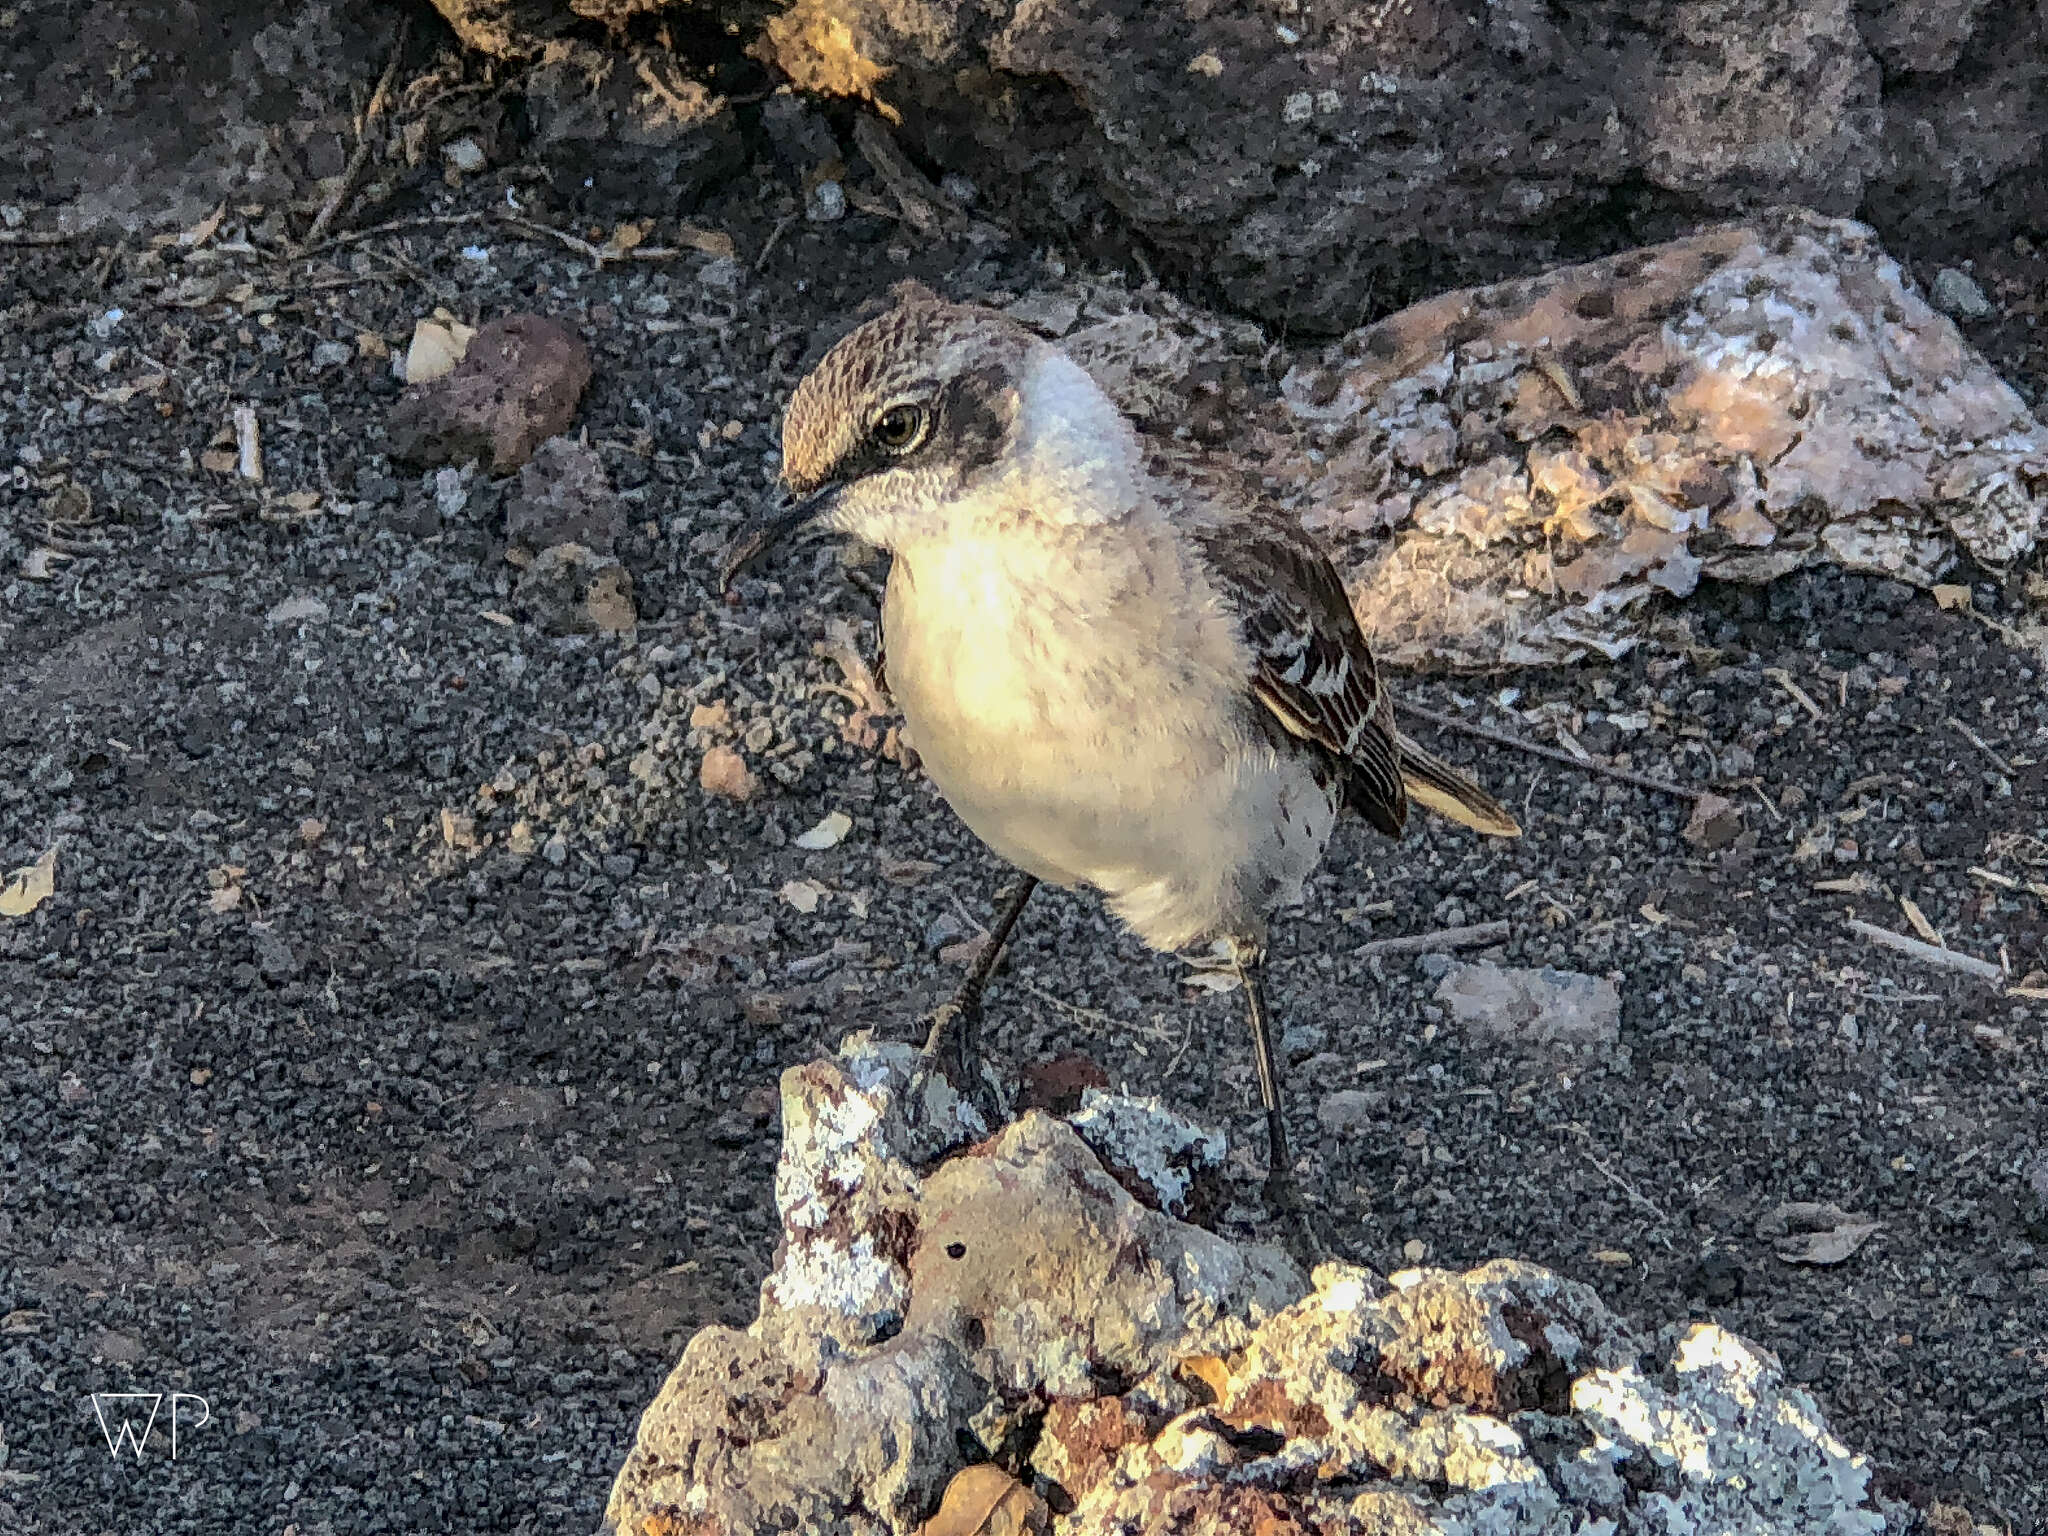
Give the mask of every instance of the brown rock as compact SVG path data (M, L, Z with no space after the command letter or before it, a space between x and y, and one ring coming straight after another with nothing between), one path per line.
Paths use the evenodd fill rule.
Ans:
M759 782L738 750L720 744L706 751L700 764L699 777L700 787L708 793L740 801L750 800L758 792Z
M592 375L589 353L580 338L557 321L520 313L493 320L479 329L460 364L446 378L408 390L393 408L388 422L393 458L429 467L479 459L491 472L504 473L526 464L543 441L567 430Z

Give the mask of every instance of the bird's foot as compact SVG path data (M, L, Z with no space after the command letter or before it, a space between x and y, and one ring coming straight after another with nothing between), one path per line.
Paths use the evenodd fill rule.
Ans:
M998 1084L979 1051L980 1006L978 1000L957 998L941 1005L931 1014L923 1053L960 1096L976 1108L991 1132L1007 1122L1006 1106Z
M1269 1213L1281 1225L1280 1244L1306 1273L1312 1273L1317 1265L1334 1260L1352 1263L1360 1262L1356 1255L1338 1242L1326 1212L1308 1202L1290 1170L1276 1169L1268 1175L1264 1193Z

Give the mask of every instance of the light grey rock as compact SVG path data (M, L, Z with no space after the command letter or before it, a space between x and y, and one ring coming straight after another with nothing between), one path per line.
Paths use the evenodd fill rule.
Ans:
M1433 994L1473 1041L1541 1051L1550 1048L1595 1048L1614 1043L1619 1037L1620 999L1613 981L1547 967L1539 969L1505 968L1487 961L1453 966Z
M1932 285L1932 298L1937 308L1952 316L1967 319L1979 319L1991 314L1993 307L1980 286L1970 275L1954 267L1943 267L1937 273Z
M1323 1097L1317 1108L1318 1121L1329 1131L1340 1135L1369 1130L1383 1123L1386 1107L1385 1095L1357 1089L1346 1089L1333 1092Z
M1375 652L1403 664L1550 664L1629 649L1651 599L1688 596L1702 577L1761 583L1820 562L1924 585L1939 579L1962 554L2000 568L2036 547L2048 505L2048 430L1946 318L1922 299L1864 225L1781 209L1748 222L1520 282L1444 294L1357 332L1291 373L1282 388L1302 446L1260 466L1342 556L1349 590Z

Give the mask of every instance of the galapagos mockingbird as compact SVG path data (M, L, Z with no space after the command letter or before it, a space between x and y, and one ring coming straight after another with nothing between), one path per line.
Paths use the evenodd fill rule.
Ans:
M1396 730L1390 696L1331 562L1297 523L1273 509L1226 506L1188 480L1151 466L1140 435L1085 371L1055 346L1002 315L902 283L892 308L839 340L793 393L784 423L781 474L790 499L743 530L725 552L724 583L774 542L809 524L852 536L893 555L881 620L887 679L930 778L965 825L1026 878L1006 903L961 994L935 1016L927 1046L955 1074L976 1064L981 988L1036 882L1095 888L1132 932L1157 951L1221 942L1243 986L1269 1140L1268 1203L1299 1213L1262 975L1270 914L1299 900L1343 808L1398 836L1413 802L1489 835L1516 836L1516 821L1479 787Z

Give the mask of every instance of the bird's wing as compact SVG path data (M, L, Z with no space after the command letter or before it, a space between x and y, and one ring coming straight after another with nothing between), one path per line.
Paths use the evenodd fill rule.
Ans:
M1237 615L1254 663L1249 690L1288 733L1323 749L1341 762L1349 803L1382 831L1397 835L1405 822L1407 802L1399 743L1390 697L1334 567L1317 543L1288 516L1268 508L1191 528L1208 575Z

